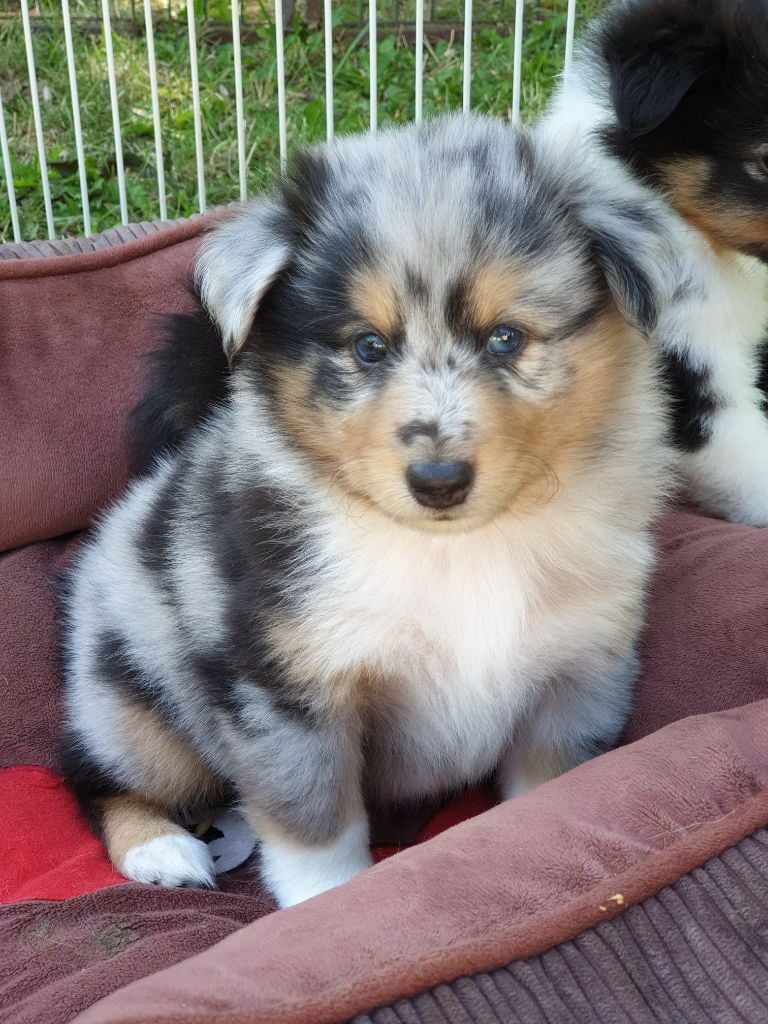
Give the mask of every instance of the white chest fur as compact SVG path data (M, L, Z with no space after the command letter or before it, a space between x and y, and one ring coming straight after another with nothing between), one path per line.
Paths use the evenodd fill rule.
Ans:
M322 585L311 589L301 613L302 662L312 678L331 686L341 677L366 680L362 702L372 724L372 755L385 795L414 796L481 777L493 768L511 738L516 721L530 708L549 681L562 675L571 665L588 663L593 651L612 644L627 628L625 600L636 601L648 553L643 542L633 555L631 543L613 544L605 531L598 531L602 543L592 543L582 529L552 529L555 517L539 516L530 520L503 521L467 534L428 535L374 519L347 520L319 536L312 574L322 578Z

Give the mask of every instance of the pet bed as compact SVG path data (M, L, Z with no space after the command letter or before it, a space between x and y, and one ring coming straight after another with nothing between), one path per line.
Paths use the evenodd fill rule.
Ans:
M679 508L658 525L662 557L651 594L637 706L622 747L521 798L494 808L487 793L467 794L404 839L427 839L407 849L380 848L378 865L344 887L277 914L250 864L223 877L221 891L162 890L124 882L80 821L57 772L58 679L53 581L97 512L120 492L130 473L123 428L142 381L142 356L154 345L157 313L185 311L189 301L184 285L206 217L169 225L141 225L78 242L0 247L0 693L0 835L0 1019L10 1024L189 1022L322 1024L326 1022L547 1022L754 1021L768 1019L768 570L768 531L725 524Z

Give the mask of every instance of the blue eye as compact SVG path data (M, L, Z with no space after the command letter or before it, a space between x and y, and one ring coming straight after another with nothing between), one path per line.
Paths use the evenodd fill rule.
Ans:
M377 334L369 333L361 336L356 339L354 346L355 354L360 361L365 364L374 364L382 361L388 354L387 348L383 340Z
M525 341L525 334L518 328L508 325L497 325L489 334L486 341L487 351L492 355L501 357L514 355L521 349Z

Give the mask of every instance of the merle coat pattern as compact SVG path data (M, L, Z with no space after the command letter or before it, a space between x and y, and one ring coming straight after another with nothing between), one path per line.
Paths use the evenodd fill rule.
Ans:
M305 153L275 192L238 211L205 239L197 267L198 286L230 367L227 397L136 482L101 522L73 568L64 623L68 777L121 873L138 881L172 885L213 885L209 850L177 823L179 814L233 792L260 838L263 877L283 907L343 882L369 865L367 808L422 801L495 774L502 797L515 796L614 744L628 715L638 665L634 651L653 554L649 527L671 482L667 422L650 335L678 285L677 227L663 205L603 155L478 118L453 117L427 125L345 140ZM593 183L608 174L611 193Z

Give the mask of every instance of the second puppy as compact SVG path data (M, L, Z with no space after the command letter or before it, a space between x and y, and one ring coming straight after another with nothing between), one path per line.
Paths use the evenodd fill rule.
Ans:
M611 5L584 37L570 78L555 101L549 125L556 139L573 130L635 172L678 212L688 234L688 278L660 321L656 336L673 405L674 440L682 453L681 468L690 496L709 512L733 521L768 526L768 419L764 413L768 385L768 115L768 6L764 0L623 0Z

